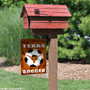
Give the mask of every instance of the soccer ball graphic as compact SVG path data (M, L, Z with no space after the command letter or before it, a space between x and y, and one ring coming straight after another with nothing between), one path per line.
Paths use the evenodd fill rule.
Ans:
M43 54L41 53L42 52L36 49L32 49L28 51L25 55L25 61L28 66L32 67L36 67L43 63Z

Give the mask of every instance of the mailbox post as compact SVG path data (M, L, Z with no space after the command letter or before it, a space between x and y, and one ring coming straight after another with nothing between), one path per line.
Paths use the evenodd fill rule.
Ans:
M57 75L58 77L57 73L58 69L57 71L57 55L58 57L57 52L58 49L56 48L58 47L57 40L57 35L56 34L54 35L52 34L48 37L50 37L49 48L49 90L58 90L58 80Z
M34 35L48 35L50 39L49 48L49 57L48 55L49 59L49 90L57 90L58 88L57 69L57 55L58 57L57 53L58 47L57 41L58 43L57 36L58 34L62 34L63 33L63 29L69 28L68 27L68 18L72 16L71 15L69 11L68 10L66 5L46 5L42 4L44 5L40 4L24 4L21 14L21 18L22 16L24 23L23 21L24 25L24 29L30 29L30 32Z

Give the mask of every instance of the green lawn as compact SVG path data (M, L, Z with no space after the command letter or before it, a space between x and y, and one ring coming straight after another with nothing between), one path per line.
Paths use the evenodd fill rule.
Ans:
M22 76L17 74L11 73L4 71L0 70L0 88L21 88L23 90L48 90L48 79L46 79L34 77L27 75ZM90 80L59 80L58 83L58 90L90 90Z

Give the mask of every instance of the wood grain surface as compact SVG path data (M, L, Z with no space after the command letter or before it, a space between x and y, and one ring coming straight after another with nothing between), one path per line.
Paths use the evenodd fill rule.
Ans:
M57 46L58 48L57 39L57 35L56 34L52 34L48 36L50 37L49 49L49 90L58 90L58 82L57 75L58 77L57 72Z

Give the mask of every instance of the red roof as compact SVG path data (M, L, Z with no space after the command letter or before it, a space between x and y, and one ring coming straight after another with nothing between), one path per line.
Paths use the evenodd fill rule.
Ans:
M30 16L50 16L54 17L52 16L59 17L70 17L71 15L66 5L53 5L39 4L24 4L23 9L21 15L22 18L24 14L24 11L26 11L27 15ZM35 14L35 9L39 9L40 14L39 12L39 14Z

